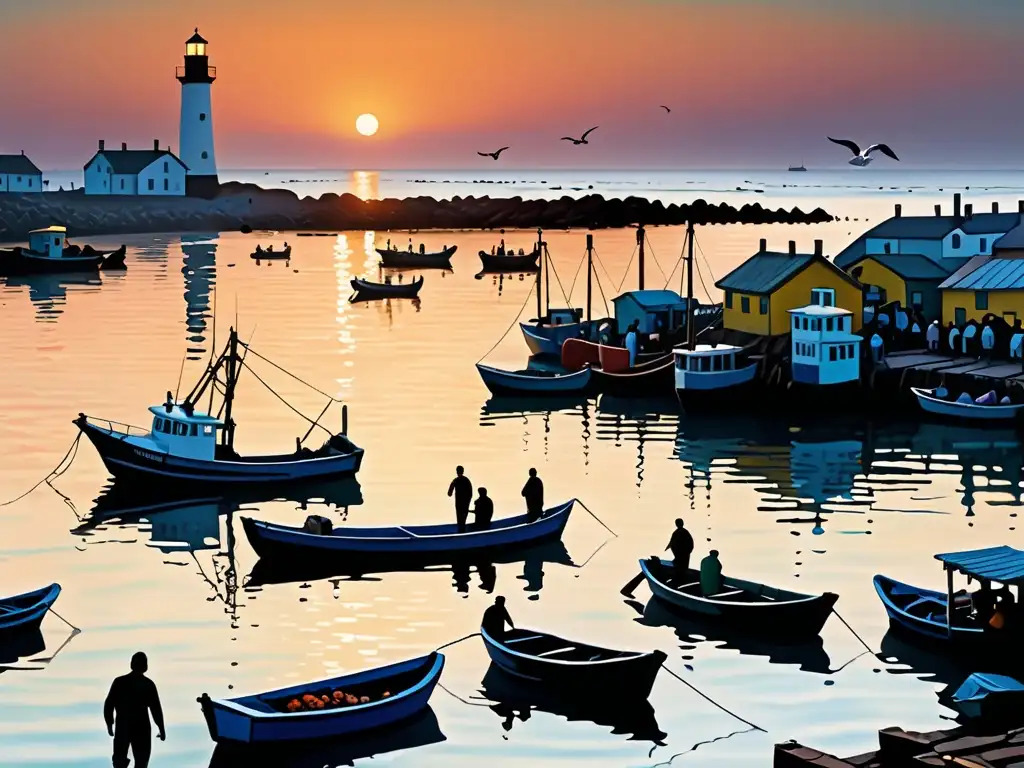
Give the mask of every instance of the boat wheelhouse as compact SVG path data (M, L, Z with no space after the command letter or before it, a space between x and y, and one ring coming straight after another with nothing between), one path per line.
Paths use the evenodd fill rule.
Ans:
M680 347L673 350L675 358L675 388L678 399L684 408L721 401L726 402L742 394L754 381L758 366L756 362L748 362L741 354L744 350L740 347L725 344L711 345L699 344L692 348Z
M0 274L9 276L58 273L93 272L103 269L125 269L125 245L115 251L100 252L87 245L83 248L67 245L67 228L60 225L29 231L29 246L0 251Z

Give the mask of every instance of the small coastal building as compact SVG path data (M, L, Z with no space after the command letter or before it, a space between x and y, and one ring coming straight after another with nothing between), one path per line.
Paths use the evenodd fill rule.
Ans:
M851 332L854 312L834 306L819 304L789 310L791 321L791 357L793 381L806 384L825 385L858 381L860 374L860 344L863 338Z
M625 333L630 324L637 322L640 333L645 334L664 332L684 326L687 314L687 300L674 291L668 290L648 290L628 291L612 300L617 328L620 333Z
M124 142L119 150L106 150L104 141L100 139L97 152L84 167L85 195L144 196L185 196L187 166L168 149L162 150L155 139L152 149L130 150Z
M865 306L878 306L897 301L903 306L918 310L925 318L936 319L941 315L941 295L938 286L950 276L949 265L942 265L920 254L876 254L865 256L851 265L847 271L864 286Z
M43 191L42 171L23 153L16 155L0 155L0 193L34 193Z
M942 296L942 319L944 323L953 322L958 328L972 320L980 323L987 314L1001 317L1012 327L1017 319L1024 320L1024 258L998 255L981 255L972 259L940 285Z
M821 301L849 310L852 314L852 330L859 330L862 324L862 288L856 279L837 267L822 254L822 240L816 240L814 253L797 253L795 241L790 241L787 253L766 250L766 240L761 239L759 251L715 284L724 291L723 324L726 329L762 336L782 335L790 332L789 310Z
M996 242L993 248L994 255L1000 258L1024 258L1024 200L1020 205L1021 210L1020 223L1014 228Z

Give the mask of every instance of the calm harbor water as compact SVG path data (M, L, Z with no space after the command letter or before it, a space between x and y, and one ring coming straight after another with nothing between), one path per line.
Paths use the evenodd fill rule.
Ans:
M111 678L126 671L131 652L145 650L165 707L169 738L154 745L153 765L207 766L214 752L195 698L261 690L411 657L473 632L494 594L505 594L515 622L616 647L665 650L672 671L767 733L751 731L662 672L650 698L657 727L629 727L609 690L607 723L571 721L539 710L524 719L493 711L479 696L488 661L478 638L448 648L443 683L431 699L439 733L405 733L395 744L425 746L377 754L376 761L398 766L532 765L770 765L772 744L791 737L843 755L867 750L883 725L932 728L945 722L934 693L957 674L893 641L870 580L879 571L913 583L941 585L936 552L1006 543L1020 546L1021 452L1015 433L915 424L790 423L681 417L671 404L557 403L550 412L490 400L472 365L483 356L497 365L523 365L527 351L516 327L489 353L525 304L529 318L531 280L475 280L478 249L492 245L492 233L424 233L428 249L457 242L453 274L427 273L421 303L349 304L351 277L377 274L371 243L404 234L351 232L301 239L293 233L201 233L93 240L98 248L129 244L128 273L90 278L12 279L0 288L5 343L0 350L0 500L15 498L52 470L74 438L77 412L140 424L168 390L194 382L213 346L215 303L218 347L234 322L258 352L349 404L350 435L367 452L356 487L343 484L282 500L190 499L148 516L137 500L106 492L107 475L90 445L82 444L69 470L53 483L66 499L46 485L0 510L0 584L7 595L57 581L65 588L55 608L83 631L47 663L70 632L54 615L42 623L47 648L0 671L0 766L106 766L111 758L100 709ZM481 563L469 570L377 574L358 581L295 578L246 589L256 559L241 531L241 514L294 523L313 512L358 525L444 521L453 517L446 487L458 463L495 498L498 516L518 511L527 468L538 467L549 502L576 496L619 536L613 537L579 508L562 537L565 549L506 564ZM636 605L624 602L618 591L637 571L636 558L662 551L679 515L695 534L699 554L719 548L726 572L800 590L838 592L838 611L883 659L874 658L833 616L818 647L768 649L706 627L669 626L638 588ZM708 286L756 250L760 236L781 250L791 238L806 248L821 237L829 254L891 210L892 197L848 190L821 203L847 220L814 227L736 227L698 229L699 259ZM307 425L244 373L237 405L240 450L290 450ZM636 286L632 232L595 232L604 297ZM662 287L679 257L682 229L651 229L647 287ZM567 293L584 250L584 232L551 232L546 236ZM325 399L256 361L256 371L301 411L315 417ZM291 263L257 264L248 257L255 243L293 244ZM966 199L982 211L993 198L1015 209L1018 192L1008 184ZM925 211L951 191L904 194ZM336 766L360 755L338 752L314 763ZM529 247L532 233L506 233L509 245ZM762 204L805 204L765 193ZM571 298L582 302L582 275Z

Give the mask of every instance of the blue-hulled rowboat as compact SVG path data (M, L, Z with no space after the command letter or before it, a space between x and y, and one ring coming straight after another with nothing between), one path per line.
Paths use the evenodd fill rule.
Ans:
M985 634L983 627L972 619L967 612L958 609L954 613L954 623L950 631L947 627L947 593L906 584L882 575L877 575L872 579L875 589L884 606L893 629L901 630L915 637L945 644L972 646L984 642ZM960 597L964 608L971 607L966 594L960 593L954 598Z
M61 591L60 585L55 583L46 587L29 592L5 598L0 598L0 640L6 639L18 634L37 630L50 607L55 603Z
M948 399L948 393L943 397L943 390L910 387L922 410L934 416L975 423L980 425L1011 422L1020 418L1024 413L1024 403L995 404L963 403Z
M591 369L587 368L571 373L560 373L549 371L530 369L512 372L483 365L478 363L477 368L486 387L495 395L532 397L545 396L587 395L591 389Z
M206 693L197 699L202 708L212 739L217 742L232 742L246 744L276 744L332 738L370 731L404 721L424 711L444 667L444 655L434 652L422 657L361 672L231 699L211 699ZM368 697L370 701L339 706L330 704L316 710L287 711L289 702L307 695L331 697L336 690L357 697Z

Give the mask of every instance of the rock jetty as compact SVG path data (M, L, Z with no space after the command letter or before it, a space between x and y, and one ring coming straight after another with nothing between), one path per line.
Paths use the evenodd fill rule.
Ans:
M808 214L797 208L772 210L755 203L737 207L698 200L689 204L668 204L644 198L606 199L596 193L575 199L567 196L552 200L525 200L521 198L455 197L447 201L426 197L365 201L353 195L328 193L316 198L299 198L294 192L226 182L214 200L190 198L86 197L82 191L0 195L0 241L23 240L31 229L54 225L65 225L73 237L92 235L254 229L291 230L458 230L504 228L609 228L641 223L648 226L684 224L690 219L699 224L821 223L834 218L819 207Z

